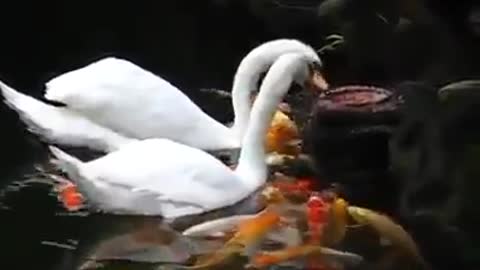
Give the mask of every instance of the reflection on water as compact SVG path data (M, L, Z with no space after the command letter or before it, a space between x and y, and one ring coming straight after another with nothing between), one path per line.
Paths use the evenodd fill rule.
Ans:
M85 212L68 213L63 209L49 183L43 179L36 177L32 177L24 180L12 181L2 189L1 198L2 241L7 248L2 263L20 269L24 267L40 266L44 269L85 269L92 265L88 260L128 260L147 263L170 262L182 263L200 250L207 252L219 247L221 243L208 242L202 243L201 250L198 244L183 237L162 223L160 219L150 217L116 216L100 214L89 214ZM33 170L20 169L16 178L20 180L25 173L33 172Z
M75 256L75 260L70 262L72 269L86 269L97 267L101 264L109 265L108 262L113 261L128 261L146 265L160 263L184 263L192 256L201 252L205 252L220 247L221 243L208 245L202 245L200 250L200 245L182 236L165 225L158 218L134 217L128 217L101 215L91 215L86 218L88 221L88 231L93 230L91 234L82 238L82 240L77 246L74 252Z

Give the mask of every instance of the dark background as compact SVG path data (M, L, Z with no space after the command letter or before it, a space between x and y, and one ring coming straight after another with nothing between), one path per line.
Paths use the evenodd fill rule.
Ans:
M235 69L241 59L250 49L264 41L276 38L298 38L317 48L325 44L324 39L329 34L341 32L349 43L335 52L327 52L323 57L327 75L333 84L348 82L369 82L388 85L404 80L425 80L436 85L480 75L480 10L467 1L389 1L388 5L376 0L336 0L325 15L319 16L317 9L321 1L219 0L95 1L17 1L0 3L0 79L21 91L41 98L44 82L65 72L85 65L108 54L123 57L163 77L190 95L202 88L230 89ZM0 223L11 237L5 240L5 260L15 261L16 269L22 269L24 264L30 268L50 269L56 260L53 254L40 252L27 244L27 238L40 239L48 233L45 228L61 231L76 221L56 218L51 221L44 220L45 205L53 208L55 203L43 200L27 192L13 200L24 201L18 208L32 214L29 218L19 216L0 219ZM27 161L38 155L38 148L25 131L16 114L2 105L0 109L2 128L0 144L0 157L2 172L0 187L9 184L9 176L30 165ZM398 22L399 17L409 18L410 22L406 27ZM379 12L391 22L387 24L375 17Z

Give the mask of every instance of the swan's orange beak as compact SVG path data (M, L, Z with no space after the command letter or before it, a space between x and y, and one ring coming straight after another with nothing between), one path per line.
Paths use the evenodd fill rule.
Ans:
M307 87L311 89L313 91L324 91L328 90L329 86L329 85L320 71L314 70L312 70L309 80L307 82Z

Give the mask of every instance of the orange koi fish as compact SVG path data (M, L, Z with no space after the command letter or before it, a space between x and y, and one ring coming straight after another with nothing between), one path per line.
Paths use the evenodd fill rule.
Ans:
M251 219L249 219L239 223L237 231L233 237L218 251L204 259L197 262L194 266L182 267L182 269L204 269L225 263L227 261L233 257L244 255L250 256L254 254L248 254L258 243L262 241L269 231L278 224L280 223L280 216L274 211L268 208Z
M321 240L324 227L328 220L328 216L330 207L329 203L325 202L322 197L320 193L313 193L310 197L307 203L307 220L309 235L307 242L311 245L320 245ZM321 269L325 269L325 267L320 261L315 258L308 259L307 269L315 269L319 270Z
M350 265L356 265L362 261L363 261L363 257L353 253L341 251L316 245L307 245L291 247L276 251L267 251L259 253L252 261L251 266L255 268L264 268L272 265L277 264L299 258L305 258L320 257L327 263L331 262L330 259L339 260ZM324 265L319 265L314 269L331 269Z
M58 193L57 197L58 199L68 211L76 211L80 209L84 206L84 198L74 183L67 179L56 175L50 175L48 176L58 183L55 187L54 190Z

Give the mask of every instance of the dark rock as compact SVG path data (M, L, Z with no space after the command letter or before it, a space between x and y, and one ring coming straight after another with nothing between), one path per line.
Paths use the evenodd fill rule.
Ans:
M305 150L314 160L318 178L327 184L338 183L344 187L346 197L352 204L366 206L377 209L392 210L395 203L391 195L396 189L391 181L388 143L391 136L399 120L398 111L402 101L399 95L393 91L379 88L358 86L346 86L341 91L335 90L317 99L313 106L313 115L308 127L305 131Z
M477 83L458 83L442 89L442 98L435 99L431 91L423 91L418 87L411 97L419 101L408 110L416 113L404 113L405 120L391 142L392 165L400 187L400 201L399 216L417 240L423 252L435 269L450 269L454 267L462 269L474 269L478 267L478 240L480 236L477 229L480 224L477 219L479 215L477 194L480 187L477 180L480 175L477 163L480 132L477 124L480 120L480 99L477 93L480 89ZM430 102L426 102L427 95Z

